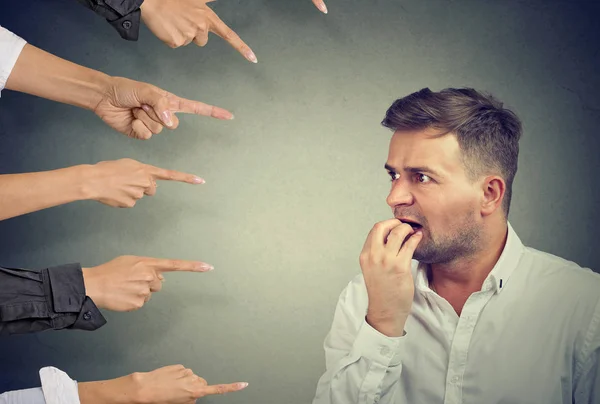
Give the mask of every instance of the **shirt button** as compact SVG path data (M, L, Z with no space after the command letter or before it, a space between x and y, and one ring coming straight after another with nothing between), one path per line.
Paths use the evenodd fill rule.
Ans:
M454 376L453 378L452 376L451 382L455 384L456 383L459 381L459 376Z
M130 21L127 20L122 23L122 27L127 30L129 30L131 28L132 24Z
M89 312L84 313L83 318L83 319L87 321L91 319L92 315L91 316L91 312L87 311Z
M380 399L380 396L378 392L374 397L374 403L378 403Z
M380 351L380 353L384 356L388 357L390 353L390 349L386 346L383 346Z

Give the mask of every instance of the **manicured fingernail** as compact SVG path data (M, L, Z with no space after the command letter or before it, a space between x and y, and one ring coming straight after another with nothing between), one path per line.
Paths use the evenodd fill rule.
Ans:
M163 114L163 119L167 126L171 126L173 125L171 117L171 115L170 111L163 111L162 116Z
M204 184L205 182L205 180L199 177L196 177L196 175L193 179L193 183L198 184Z
M211 265L206 263L201 262L197 262L195 266L195 268L203 271L210 271L214 269L215 268Z
M257 63L257 58L253 51L249 50L250 51L247 51L245 55L248 60L254 63Z
M322 2L319 6L319 10L323 12L325 14L329 13L328 12L326 5L323 3Z
M242 389L248 386L248 383L246 382L240 382L242 383L238 383L239 387L239 389Z
M144 104L143 103L142 108L145 112L149 112L150 108L148 105Z

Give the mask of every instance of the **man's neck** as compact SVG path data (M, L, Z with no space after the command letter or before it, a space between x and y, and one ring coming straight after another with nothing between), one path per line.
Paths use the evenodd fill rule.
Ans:
M448 263L436 264L431 264L430 284L434 290L451 304L459 315L466 301L471 294L481 290L483 283L496 264L505 246L508 232L508 228L506 222L501 231L491 232L474 254L465 257L461 257Z

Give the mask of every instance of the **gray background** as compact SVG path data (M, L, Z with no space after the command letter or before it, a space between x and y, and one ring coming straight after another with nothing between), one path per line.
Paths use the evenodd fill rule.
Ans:
M385 203L389 182L383 166L391 133L378 125L391 101L425 87L470 86L491 92L519 113L525 128L510 220L525 244L599 270L598 166L600 111L598 2L533 0L457 1L328 0L329 15L322 15L309 0L218 1L210 5L254 50L260 63L250 64L219 38L212 35L206 48L169 49L143 28L138 43L123 41L110 26L74 1L4 0L0 9L0 23L40 47L69 60L113 74L150 82L177 94L229 108L237 117L231 122L182 115L179 130L164 133L147 142L131 140L113 132L90 112L5 90L0 101L0 172L7 173L45 170L124 157L200 175L208 181L202 186L162 183L155 197L143 199L134 209L112 209L93 202L76 203L0 222L0 260L5 266L41 267L79 260L84 266L97 265L124 254L203 260L216 266L215 272L203 274L168 274L164 289L137 313L106 313L108 324L96 332L48 332L0 339L0 391L38 385L37 368L53 364L81 381L110 378L182 362L212 383L246 381L251 385L243 392L204 399L204 403L309 403L324 367L322 347L340 291L359 270L358 255L371 225L392 215Z

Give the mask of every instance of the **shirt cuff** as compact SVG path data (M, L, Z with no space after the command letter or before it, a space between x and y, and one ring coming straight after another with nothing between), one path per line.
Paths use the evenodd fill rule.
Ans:
M123 39L133 41L137 41L139 36L139 32L141 15L141 10L137 9L129 14L112 21L108 21L117 31Z
M138 10L141 6L144 0L104 0L104 4L105 4L122 16L126 16L132 12Z
M68 313L77 315L76 319L72 325L64 324L69 319L66 317L58 317L54 319L55 327L59 329L64 327L89 331L95 330L106 324L106 320L102 315L97 307L90 298L86 296L84 280L81 265L76 263L57 266L43 270L49 282L52 307L55 313ZM72 316L70 321L73 321Z
M101 313L97 307L93 302L91 298L87 297L86 298L79 314L74 324L69 328L89 331L93 331L101 327L106 324L106 320Z
M68 313L79 312L86 297L84 280L81 266L78 264L66 264L45 269L50 283L51 297L53 309L56 313Z
M401 337L389 337L381 333L368 324L364 319L353 345L353 349L359 355L386 367L393 367L401 364L405 349L406 339L405 335Z
M22 50L27 42L15 34L0 26L0 92L4 89L7 81Z
M80 404L78 392L78 386L76 381L71 379L65 372L53 367L45 367L39 370L43 393L46 404Z

